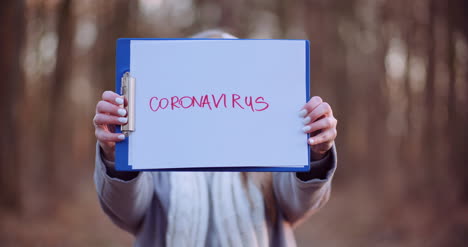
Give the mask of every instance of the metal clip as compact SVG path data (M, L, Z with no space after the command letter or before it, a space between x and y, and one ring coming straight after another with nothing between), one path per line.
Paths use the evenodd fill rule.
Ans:
M125 108L127 112L127 116L128 120L127 124L121 126L122 133L124 133L127 137L131 132L135 131L135 78L131 77L129 73L130 72L126 72L121 79L121 93L127 100L127 105Z

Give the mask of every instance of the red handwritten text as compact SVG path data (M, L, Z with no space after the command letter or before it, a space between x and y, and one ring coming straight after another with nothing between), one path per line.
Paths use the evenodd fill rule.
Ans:
M229 95L224 93L219 95L211 94L212 95L192 96L175 96L159 98L154 96L149 99L149 108L154 112L164 110L179 110L193 108L204 108L209 110L222 109L229 109L249 110L253 112L258 112L267 110L270 106L264 97L243 96L236 94Z

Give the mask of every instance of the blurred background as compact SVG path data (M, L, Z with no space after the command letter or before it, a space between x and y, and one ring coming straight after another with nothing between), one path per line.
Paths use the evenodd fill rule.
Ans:
M300 246L466 246L468 241L468 56L468 2L461 0L345 0L122 0L100 1L92 0L3 0L0 9L0 73L3 77L0 98L0 127L3 131L0 144L0 246L131 246L132 237L114 226L99 208L92 178L94 166L95 140L92 122L96 104L104 90L114 90L115 43L118 37L186 37L206 29L221 28L241 38L273 38L308 39L311 43L311 94L321 96L332 105L339 123L337 144L339 163L331 199L326 207L297 228L296 235Z

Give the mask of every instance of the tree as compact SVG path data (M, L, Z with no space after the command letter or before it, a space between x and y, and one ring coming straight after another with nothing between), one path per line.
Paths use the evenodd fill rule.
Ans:
M1 115L0 128L3 132L0 141L0 206L13 211L20 212L21 208L21 176L17 176L21 171L21 164L19 161L19 154L21 150L19 144L20 130L17 124L19 116L19 105L21 101L23 88L23 75L21 67L21 52L24 36L25 25L24 10L24 2L20 0L7 0L2 2L2 6L0 9L0 22L3 26L0 30L0 73L2 76L2 91L4 92L0 98L0 117Z

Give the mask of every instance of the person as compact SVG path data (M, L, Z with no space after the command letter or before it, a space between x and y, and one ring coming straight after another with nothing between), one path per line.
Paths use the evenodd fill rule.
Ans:
M303 132L312 134L308 142L311 150L310 172L152 172L117 172L114 167L115 143L124 140L124 135L114 132L115 125L121 125L127 123L126 112L123 106L125 98L111 91L105 91L96 106L96 114L93 120L97 139L94 179L99 200L103 210L117 226L135 235L135 246L272 246L279 247L296 245L293 229L309 216L322 207L329 200L332 178L337 165L337 156L334 141L337 135L337 121L329 104L317 96L312 97L299 111L299 116L303 118ZM197 38L232 38L232 35L219 31L209 31L193 36Z

